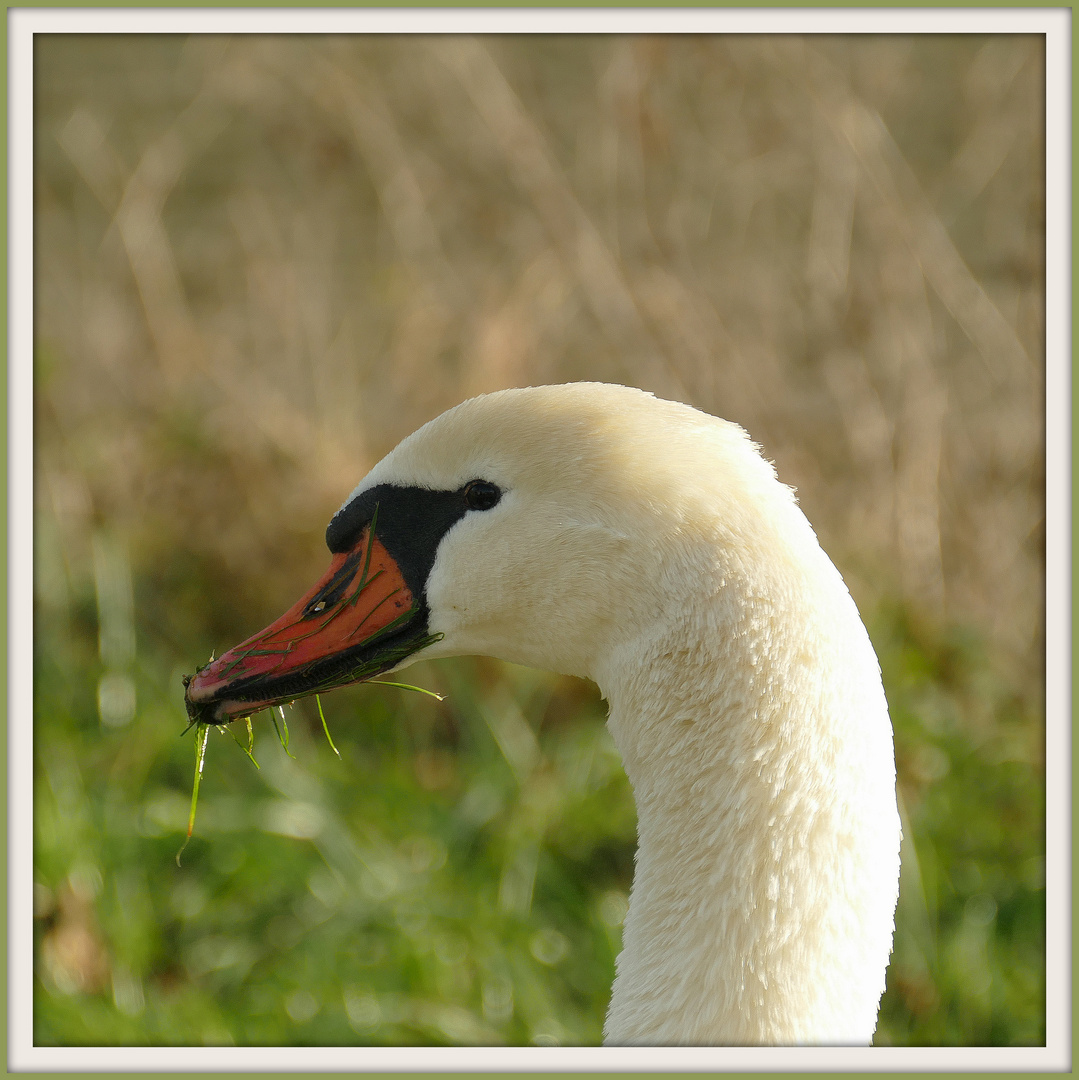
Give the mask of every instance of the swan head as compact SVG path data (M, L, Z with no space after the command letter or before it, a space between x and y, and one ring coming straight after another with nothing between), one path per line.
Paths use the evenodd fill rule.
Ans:
M695 550L714 551L715 529L744 537L795 504L740 428L683 405L623 386L583 383L501 391L468 400L421 427L374 467L331 520L325 537L333 559L325 575L278 621L199 671L187 686L187 703L192 719L220 724L282 702L404 666L417 657L478 654L593 679L607 654L638 635L672 605L685 603L686 564ZM761 501L777 504L762 514Z

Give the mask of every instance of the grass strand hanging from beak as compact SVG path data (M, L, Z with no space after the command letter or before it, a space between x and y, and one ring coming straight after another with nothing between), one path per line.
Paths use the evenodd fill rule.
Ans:
M424 688L409 684L385 680L371 680L370 685L383 685L402 689L420 693L433 698L439 701L445 700L445 696L434 691Z
M237 735L233 727L229 725L228 729L233 739L240 747L250 759L256 768L260 770L260 767L257 761L253 756L253 730L250 717L246 717L245 720L248 733L248 745L245 747Z
M196 765L193 787L187 835L181 847L175 855L177 866L181 865L181 856L192 837L199 791L203 769L210 725L202 725L197 729L195 743Z
M341 756L330 735L327 724L321 704L320 695L316 694L314 695L324 730L329 744L336 755L340 758Z
M286 719L283 706L278 706L276 710L280 713L281 721L281 726L279 727L275 716L273 707L268 710L280 743L285 752L291 759L296 760L289 750L289 746L290 738ZM281 728L282 726L284 730L283 736Z

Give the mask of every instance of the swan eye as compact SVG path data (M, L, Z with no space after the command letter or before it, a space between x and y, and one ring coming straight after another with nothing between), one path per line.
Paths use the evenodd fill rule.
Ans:
M464 495L466 503L470 509L479 510L488 510L495 506L500 500L502 492L495 484L482 480L474 480L467 484L464 490Z

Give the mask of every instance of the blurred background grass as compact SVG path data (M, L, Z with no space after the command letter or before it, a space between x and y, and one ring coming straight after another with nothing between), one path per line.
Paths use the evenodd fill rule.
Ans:
M593 686L480 658L415 666L409 675L446 701L370 687L341 689L323 702L342 760L334 758L307 701L290 713L292 761L256 717L256 770L228 738L212 731L195 837L176 867L194 769L179 677L280 614L325 566L324 525L367 468L414 427L468 395L508 386L586 378L631 383L741 422L775 461L850 584L879 651L893 717L906 840L895 950L877 1036L878 1044L1035 1044L1044 1041L1043 284L1043 49L1038 37L160 37L39 35L36 39L35 1041L42 1044L597 1043L634 864L634 807Z

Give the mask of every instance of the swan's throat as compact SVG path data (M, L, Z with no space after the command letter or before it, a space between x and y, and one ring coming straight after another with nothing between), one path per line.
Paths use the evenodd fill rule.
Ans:
M632 894L606 1028L608 1043L787 1044L804 1042L865 1043L871 1041L891 940L898 858L898 834L889 726L874 657L862 626L839 635L797 623L790 612L772 613L744 602L724 631L717 632L715 618L685 619L650 642L638 644L609 668L603 689L611 704L610 729L621 752L637 802L639 843ZM873 678L850 678L852 649L865 654L853 657ZM878 775L872 762L887 762L888 776Z

